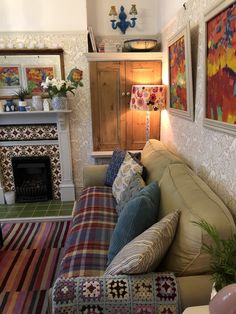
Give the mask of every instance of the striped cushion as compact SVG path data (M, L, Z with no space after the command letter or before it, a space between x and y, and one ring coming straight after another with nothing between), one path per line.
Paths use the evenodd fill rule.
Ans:
M138 236L125 246L123 248L115 257L105 271L105 275L133 274L138 274L142 273L151 272L155 270L161 261L170 245L174 237L178 221L179 215L179 211L177 210L166 216L160 221L148 229Z
M107 253L111 236L117 220L117 216L115 208L116 204L111 191L111 187L99 186L101 187L91 187L84 189L81 196L74 209L72 224L69 236L66 242L65 250L65 254L60 267L60 276L66 277L87 276L100 276L103 274L106 267Z
M112 188L112 192L117 202L119 202L121 198L121 194L124 192L127 187L133 174L137 173L141 174L143 170L143 166L138 163L132 158L128 152L127 152L124 160L113 183Z

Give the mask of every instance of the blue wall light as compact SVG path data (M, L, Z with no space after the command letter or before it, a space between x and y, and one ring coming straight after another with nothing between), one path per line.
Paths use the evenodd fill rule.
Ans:
M115 6L111 6L109 16L112 16L111 22L112 27L114 30L118 28L117 27L120 29L123 34L125 34L127 28L129 27L134 28L136 24L136 19L137 12L136 5L134 4L132 4L129 14L132 16L130 20L131 21L127 21L127 15L125 12L124 6L121 6L120 9L119 17L120 21L117 21L117 13L116 8Z

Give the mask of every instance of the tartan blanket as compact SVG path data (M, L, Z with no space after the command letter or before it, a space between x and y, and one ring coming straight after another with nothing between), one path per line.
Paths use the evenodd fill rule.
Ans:
M58 314L62 313L107 314L168 314L176 314L180 313L178 291L175 276L171 273L151 273L140 275L103 276L105 270L107 266L107 256L110 239L118 217L115 209L116 203L113 197L111 187L91 187L84 189L79 199L74 208L71 229L65 245L65 252L60 267L59 275L54 284L52 290L52 297L50 301L52 305L52 313Z
M65 253L60 266L59 276L63 276L64 278L82 276L102 276L106 268L108 251L110 239L118 217L115 208L116 202L112 195L111 187L98 186L84 189L78 202L76 202L73 213L73 218L70 232L65 245Z
M124 275L103 277L97 277L61 278L57 279L52 292L52 313L57 314L65 313L102 314L181 314L178 292L174 274L168 273L151 273L143 275L136 275L128 276Z

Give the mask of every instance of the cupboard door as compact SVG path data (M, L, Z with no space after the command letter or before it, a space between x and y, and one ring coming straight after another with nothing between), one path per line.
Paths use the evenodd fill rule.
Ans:
M92 116L93 130L93 145L95 151L108 150L114 150L115 147L126 148L126 126L125 103L125 69L124 62L91 62L90 65L91 91Z
M126 95L127 95L127 92L131 92L132 85L139 84L162 84L162 65L161 61L142 61L138 62L134 61L129 61L131 62L126 62ZM142 149L146 142L146 112L141 111L129 110L130 95L127 96L126 97L127 119L127 130L126 136L127 142L126 144L128 149ZM150 134L149 138L160 139L160 111L155 112L150 112Z

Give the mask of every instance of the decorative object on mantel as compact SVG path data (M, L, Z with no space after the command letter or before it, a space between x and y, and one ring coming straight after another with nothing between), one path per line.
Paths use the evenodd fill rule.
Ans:
M5 112L14 112L16 109L16 107L12 99L7 99L5 105Z
M70 80L77 88L78 86L78 85L82 87L83 85L82 78L83 80L83 71L82 71L75 67L75 68L72 69L67 77L67 80Z
M0 100L0 112L4 112L4 106L2 102Z
M15 92L15 95L18 96L19 99L18 108L19 111L26 111L26 107L27 103L25 99L26 96L30 96L31 95L31 91L30 89L21 87L18 91Z
M152 50L156 48L157 46L157 40L153 39L131 39L133 40L128 40L124 41L124 48L126 51L147 52Z
M44 99L43 104L43 111L50 111L50 103L49 99Z
M120 9L119 17L120 21L117 21L117 15L116 7L112 5L109 13L109 16L112 16L111 23L112 27L114 30L118 28L117 27L120 29L123 34L125 34L126 30L128 27L133 28L135 27L137 18L135 17L138 13L137 12L136 5L134 4L132 4L129 14L132 16L130 20L132 21L127 21L127 15L125 12L124 6L121 6Z
M82 74L83 72L79 70L81 72L72 72L72 78L74 73L74 77L73 81L69 80L58 80L54 78L47 77L45 82L42 82L41 85L42 86L44 90L48 92L49 96L52 100L52 106L54 110L63 110L68 109L67 106L68 105L67 100L67 93L69 92L73 94L74 96L74 91L77 87L79 84L79 86L83 86L83 84L80 80L79 78L82 78Z
M130 109L135 110L147 111L146 112L146 140L149 140L150 134L150 116L149 112L152 111L162 110L166 108L166 89L164 85L133 85L132 87L130 103Z
M34 95L36 96L32 96L32 106L35 111L41 111L43 110L43 106L42 97L39 95Z

